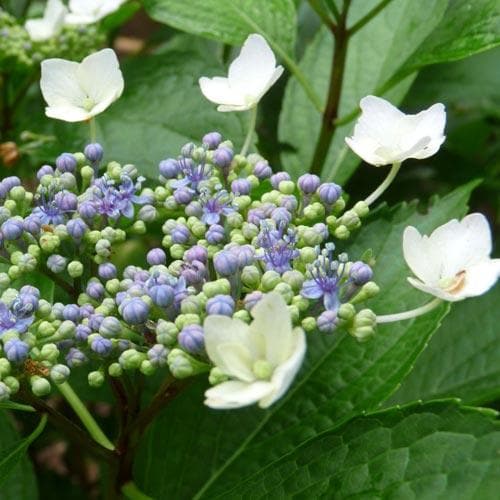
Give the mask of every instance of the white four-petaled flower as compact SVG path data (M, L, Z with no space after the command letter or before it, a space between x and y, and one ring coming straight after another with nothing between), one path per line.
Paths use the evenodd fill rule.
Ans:
M500 274L500 259L491 259L490 254L492 249L491 234L487 220L482 214L474 213L467 216L460 221L454 219L434 230L430 236L422 236L415 227L410 226L405 229L403 237L403 249L405 260L417 278L409 277L409 281L414 287L447 301L458 301L466 298L483 294L495 284Z
M246 40L239 55L231 64L228 71L228 77L200 78L199 83L202 92L207 99L219 105L217 111L242 111L250 109L257 105L261 98L283 73L283 66L276 66L276 59L273 52L263 37L258 34L250 34Z
M115 11L127 0L70 0L69 5L70 12L66 17L66 24L81 25L91 24L96 22Z
M44 13L43 18L26 20L25 27L32 41L43 41L49 39L58 34L64 23L67 10L61 0L48 0Z
M360 102L362 113L355 126L353 136L345 139L350 148L366 162L375 166L379 166L401 162L409 158L423 159L435 154L445 139L444 132L446 117L444 105L440 103L434 104L429 108L415 115L405 114L384 99L373 96L366 96Z
M71 122L88 120L106 109L122 94L124 86L123 78L115 52L111 49L105 49L85 57L81 63L60 59L49 59L42 61L40 86L44 98L47 103L46 114L49 117Z
M249 325L237 319L232 319L225 316L213 315L207 317L204 324L206 350L211 360L230 380L219 384L207 390L205 404L215 409L228 409L246 406L258 402L260 407L266 408L283 396L292 382L302 363L306 348L305 334L301 328L293 328L290 313L283 298L274 292L266 295L252 310L253 322Z

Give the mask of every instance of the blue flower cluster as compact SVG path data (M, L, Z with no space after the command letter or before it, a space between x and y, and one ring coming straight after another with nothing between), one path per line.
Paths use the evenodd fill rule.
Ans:
M62 153L53 166L43 165L37 173L38 184L33 193L25 189L17 177L7 177L0 182L0 338L0 399L10 398L26 383L37 396L49 394L52 385L64 382L75 368L86 366L90 386L100 386L107 376L120 377L124 370L138 370L147 375L166 368L179 379L211 370L204 346L203 320L208 315L226 315L249 323L251 310L266 292L276 291L284 297L294 322L308 332L332 333L340 327L362 341L375 332L375 315L368 309L357 310L356 305L374 296L378 291L369 262L351 261L345 253L335 255L335 243L349 237L369 211L361 201L348 211L339 185L321 182L317 176L305 173L295 183L286 172L275 172L261 155L236 155L232 144L215 131L204 136L201 145L186 144L177 158L167 158L159 164L159 183L144 180L133 165L103 164L104 152L99 144L88 144L82 153ZM153 247L148 248L141 268L130 264L121 269L117 258L129 239L142 237ZM48 278L55 283L55 297L44 295L44 288L38 285Z

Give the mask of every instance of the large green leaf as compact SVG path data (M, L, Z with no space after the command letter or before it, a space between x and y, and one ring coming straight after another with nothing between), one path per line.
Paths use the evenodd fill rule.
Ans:
M391 400L392 403L402 403L422 399L426 400L449 396L459 397L468 403L477 404L488 402L500 397L500 367L498 361L500 357L499 317L500 287L479 298L470 299L453 305L452 311L444 321L441 329L432 339L427 349L418 360L414 369Z
M362 97L373 92L401 67L405 61L432 31L443 14L447 2L440 0L424 0L420 3L409 0L394 0L383 11L352 38L349 43L339 110L340 117L356 108ZM287 85L280 122L279 139L293 148L283 153L282 160L287 170L295 176L300 175L310 165L321 124L321 116L312 105L295 78L291 78ZM300 63L301 71L307 75L317 94L326 100L333 49L333 37L324 26L318 33L306 51ZM352 123L337 129L324 168L325 175L341 183L346 181L358 161L351 152L344 162L337 161L340 154L345 155L344 137L350 134ZM378 2L371 0L366 2L353 2L348 20L350 26ZM411 76L397 88L388 95L393 102L400 102L412 81ZM346 160L351 167L345 168Z
M293 0L145 0L144 4L147 11L153 19L184 31L234 45L240 45L249 34L258 32L267 38L269 42L279 46L290 55L294 54L296 30L296 15Z
M497 499L500 486L500 426L494 411L463 407L451 402L437 402L389 410L351 421L340 428L329 431L302 445L292 453L273 463L242 483L228 483L222 475L223 492L219 495L208 493L209 498L323 498L343 499L348 498L440 499Z
M216 478L222 474L231 483L237 482L290 452L301 443L355 415L376 407L391 394L409 370L439 324L448 308L442 307L425 316L406 322L382 326L372 342L360 344L348 336L340 334L333 336L314 334L309 337L307 359L296 383L282 400L268 410L249 409L227 412L217 412L202 407L202 392L207 383L201 380L174 401L155 422L144 440L136 466L136 472L142 488L151 495L162 498L187 498L201 495L215 483L221 487ZM372 248L377 258L376 279L383 291L371 305L380 314L407 309L423 303L427 299L407 284L405 278L407 273L401 254L401 234L406 224L412 224L427 232L451 218L463 214L472 185L468 185L436 202L427 215L416 212L416 204L400 206L391 210L383 209L364 227L349 250L353 258L359 257L366 248Z
M38 436L42 431L46 422L46 417L42 417L39 424L29 436L21 440L12 426L7 413L0 411L0 498L8 500L29 500L38 498L37 492L36 481L32 467L30 462L26 455L26 451L28 447Z

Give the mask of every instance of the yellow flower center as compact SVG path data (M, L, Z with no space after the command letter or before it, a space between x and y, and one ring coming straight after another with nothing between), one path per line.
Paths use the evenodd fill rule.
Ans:
M252 370L255 376L259 379L268 380L271 376L273 372L272 366L268 361L264 360L257 360L254 364Z
M443 281L441 287L447 292L451 294L456 294L460 292L463 288L465 284L466 271L462 270L456 274L453 278L449 278Z

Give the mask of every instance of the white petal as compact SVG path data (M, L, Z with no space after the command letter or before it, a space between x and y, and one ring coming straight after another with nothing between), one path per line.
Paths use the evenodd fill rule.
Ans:
M217 365L224 374L245 382L253 382L256 378L252 370L254 361L251 350L245 345L241 343L231 342L221 343L216 347L217 355L219 362Z
M378 143L369 137L358 135L350 137L346 137L345 141L350 148L367 163L377 167L392 163L392 154L385 157L379 156L376 152L380 147L379 143Z
M274 387L273 392L259 401L259 407L266 408L283 396L290 386L301 366L306 352L306 338L304 332L301 328L295 328L293 331L293 340L295 344L294 350L291 356L281 365L274 371L271 381Z
M269 382L258 381L251 383L247 383L236 381L228 381L217 385L209 389L205 392L205 404L210 407L216 409L232 409L250 405L255 403L273 390L273 385Z
M41 76L40 85L43 96L49 107L78 107L82 106L86 96L84 92L79 85L77 77L78 63L61 59L48 59L41 62Z
M412 271L419 279L426 283L436 283L440 280L441 259L437 259L434 253L430 250L427 238L421 236L418 230L411 226L405 228L403 235L403 252L405 260Z
M407 279L411 285L420 290L424 292L432 295L441 299L452 302L458 301L463 299L464 297L457 294L452 294L444 290L436 285L429 285L422 282L412 277L408 277Z
M407 117L413 120L415 129L414 133L416 137L421 137L428 136L430 140L426 147L408 157L419 159L430 157L438 151L445 139L444 132L446 121L446 114L444 104L438 103L433 105L429 108L415 115L411 115Z
M93 16L86 15L82 15L69 12L65 18L65 24L70 25L83 25L92 24L96 22L96 18Z
M258 34L251 34L247 38L243 45L239 55L231 64L229 68L228 75L229 84L232 88L236 89L244 95L259 97L269 88L268 85L272 80L275 75L276 61L274 54L264 38Z
M205 97L212 102L230 107L242 107L242 109L248 109L248 104L244 101L244 96L233 89L230 88L228 79L223 77L216 77L212 78L202 77L199 80L200 89Z
M470 267L466 270L464 287L459 293L464 298L482 295L494 286L500 276L500 259L487 259Z
M93 115L103 111L113 102L120 97L123 91L124 85L123 77L116 54L112 49L107 48L90 55L83 59L77 71L77 77L81 87L94 103L97 109L92 109Z
M35 41L42 41L51 38L57 34L62 26L67 10L60 0L48 0L44 14L43 19L35 19L29 20L25 23L25 27L31 39Z
M73 122L84 121L89 119L93 116L89 112L82 108L74 106L53 106L45 108L46 116L52 118L58 119L69 122Z
M44 19L31 19L26 22L24 26L29 35L30 39L34 41L41 41L46 40L50 38L54 35L51 25L47 23Z
M254 319L250 325L250 330L252 338L255 344L262 343L264 350L265 359L270 362L273 367L280 365L284 360L288 359L293 349L294 341L294 337L292 333L292 326L291 315L283 298L279 293L272 292L265 295L253 308L251 312Z

